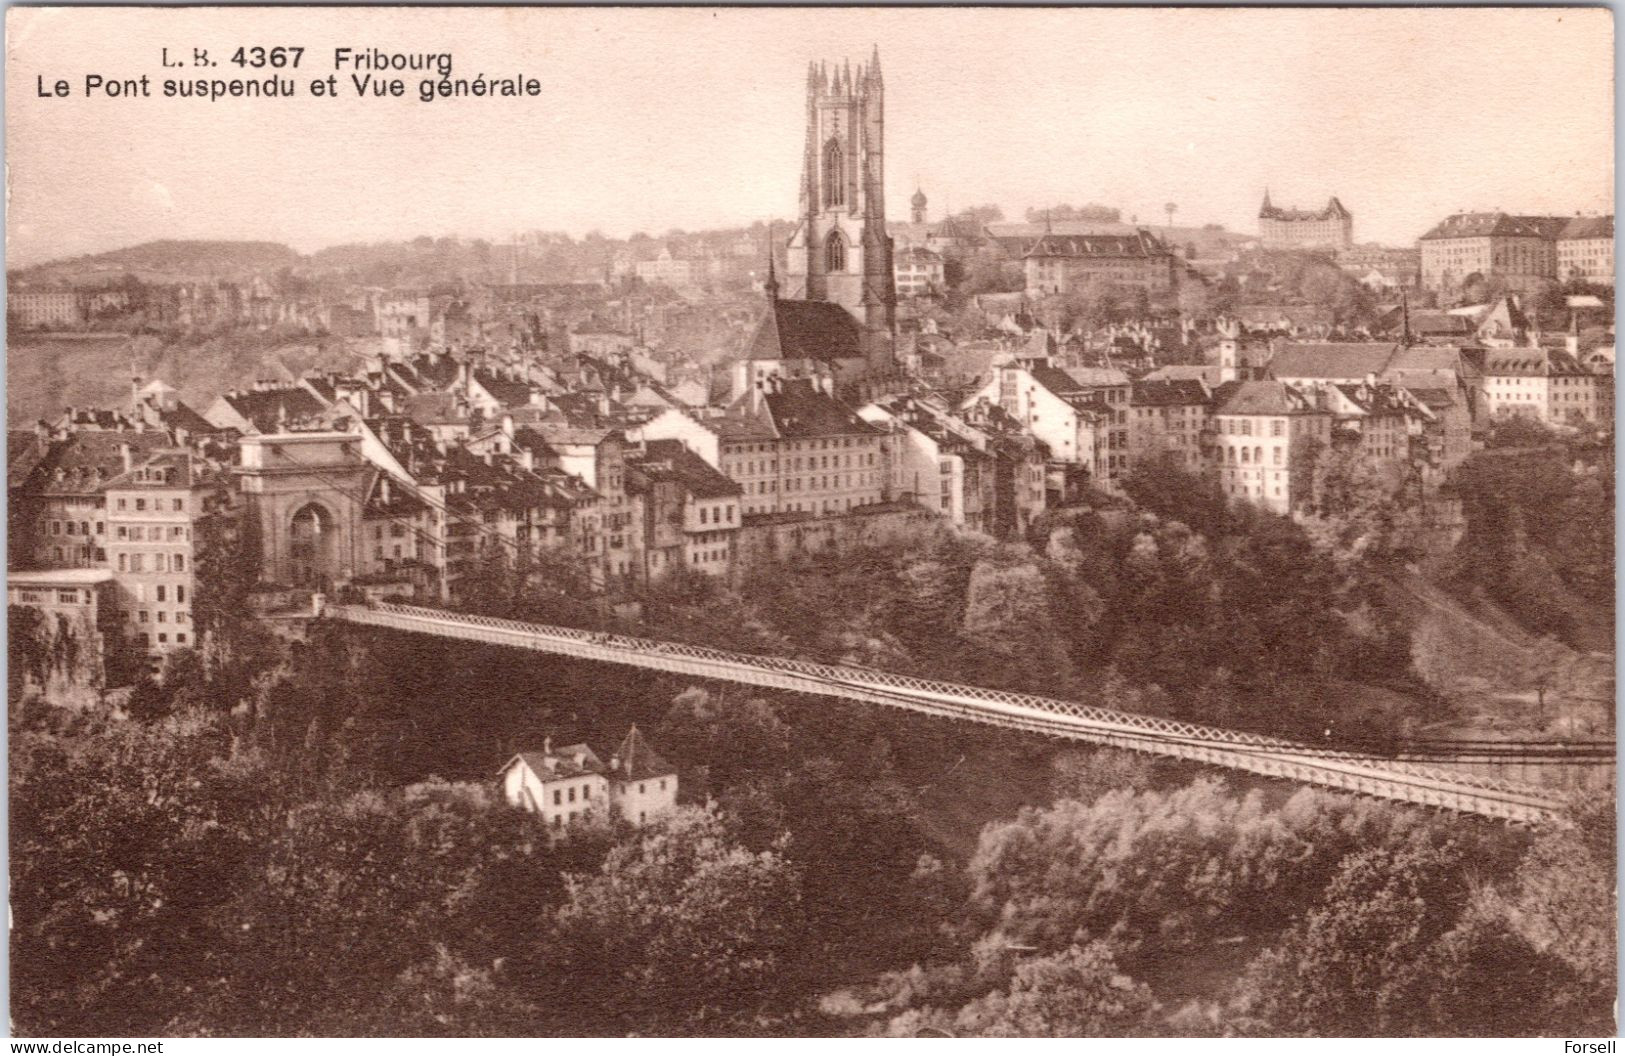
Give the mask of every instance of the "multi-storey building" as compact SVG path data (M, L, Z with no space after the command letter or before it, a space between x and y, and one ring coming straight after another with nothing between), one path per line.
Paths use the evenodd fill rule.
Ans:
M7 316L11 324L19 328L67 327L82 324L85 319L84 299L77 290L70 287L12 288L7 295Z
M1587 371L1566 351L1538 348L1486 349L1482 379L1483 409L1488 416L1513 415L1533 417L1545 422L1568 424L1600 421L1603 402L1599 395L1599 377Z
M1212 393L1200 379L1146 380L1133 383L1130 402L1128 435L1130 464L1162 454L1170 455L1177 465L1189 472L1200 473L1205 466L1202 445Z
M1352 246L1352 215L1334 195L1323 209L1314 211L1273 206L1267 189L1258 215L1260 237L1266 246L1273 248L1289 248L1345 250Z
M1447 291L1458 289L1470 276L1499 277L1518 290L1529 291L1557 275L1556 235L1565 224L1564 220L1545 217L1513 216L1503 213L1465 213L1448 216L1419 239L1422 285L1428 290Z
M984 401L1001 409L1047 446L1051 460L1082 472L1089 483L1108 491L1117 490L1130 465L1129 424L1130 379L1122 371L1104 368L1057 368L1046 358L1021 359L995 368L990 379L964 399L961 407L970 408ZM1064 484L1055 490L1070 494L1072 487Z
M834 399L829 379L768 379L737 402L727 416L707 421L718 434L719 469L742 487L742 515L797 512L828 516L882 501L884 482L881 446L882 432Z
M923 401L906 396L868 404L857 412L865 420L888 432L884 445L887 487L885 499L907 499L955 523L977 531L992 531L996 494L995 456L989 452L986 435L946 413L946 408L934 408Z
M918 297L942 292L945 279L944 262L941 255L923 247L911 247L896 254L895 281L897 294L901 297Z
M1581 281L1601 285L1612 286L1614 282L1614 219L1612 215L1595 217L1576 217L1565 224L1557 239L1556 246L1557 277L1564 281Z
M1280 381L1243 381L1224 385L1217 393L1210 432L1209 462L1224 494L1253 503L1275 513L1286 514L1307 498L1309 459L1316 448L1330 443L1331 415L1317 406L1317 400Z
M641 502L644 564L643 577L652 580L679 568L725 577L733 570L735 539L741 523L740 510L742 488L676 439L649 440L629 453L626 464L627 490Z
M235 505L235 490L229 486L227 476L193 453L170 451L153 455L106 485L108 562L114 574L119 609L124 613L127 637L154 658L198 643L192 617L197 591L197 546L199 529L207 518L230 516Z
M1069 235L1044 235L1028 250L1024 259L1026 292L1030 295L1060 294L1094 285L1135 286L1154 294L1171 291L1178 283L1178 262L1171 249L1147 230L1142 228L1131 234Z

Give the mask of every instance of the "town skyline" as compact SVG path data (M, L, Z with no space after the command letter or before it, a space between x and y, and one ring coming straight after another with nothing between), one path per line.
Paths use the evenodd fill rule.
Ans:
M1460 211L1610 213L1613 166L1588 163L1612 148L1611 79L1593 75L1612 50L1594 24L1605 12L1547 9L1452 21L1450 11L1225 11L825 12L642 11L633 22L612 11L520 12L496 36L443 12L407 12L385 33L368 27L369 47L423 52L426 39L457 57L456 76L528 74L544 82L540 101L453 101L459 121L444 122L437 103L291 100L200 104L169 100L31 101L34 77L66 68L59 61L133 77L144 40L163 37L161 12L117 13L131 32L91 41L64 15L20 12L12 30L29 38L27 59L9 64L13 150L8 266L24 266L166 238L281 241L306 254L324 246L450 235L501 242L515 232L540 229L615 237L736 227L792 215L801 141L805 56L846 53L855 64L878 46L888 89L886 215L902 220L916 186L929 195L931 220L972 205L997 204L1015 221L1029 208L1099 201L1154 229L1168 222L1162 204L1177 202L1176 227L1212 223L1250 234L1266 187L1277 205L1317 208L1335 194L1356 213L1355 240L1409 246L1441 216ZM330 67L332 47L352 44L342 10L300 15L314 74ZM1509 87L1493 57L1515 40L1519 54L1566 55L1566 65L1536 65ZM1095 48L1105 39L1118 59L1110 63L1063 61L1068 43ZM264 37L288 26L286 12L254 11L250 23ZM86 134L110 145L88 170L75 147ZM429 121L442 148L425 152L412 129ZM1030 76L995 78L996 68L1031 71ZM1436 48L1448 22L1451 50Z

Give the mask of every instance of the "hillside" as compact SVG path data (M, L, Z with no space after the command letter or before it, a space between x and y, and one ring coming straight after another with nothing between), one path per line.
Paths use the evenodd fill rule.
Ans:
M107 282L131 273L144 281L176 281L243 278L256 273L272 272L299 264L302 258L295 250L281 243L238 241L192 240L162 240L92 255L50 262L14 272L13 280L27 282L85 284Z
M102 335L71 337L44 335L13 336L7 344L7 417L13 428L25 428L37 418L57 415L67 406L127 407L132 372L146 378L161 377L180 390L181 398L201 413L225 390L250 386L257 378L287 380L315 370L349 369L355 364L350 345L338 338L291 337L273 332L240 331L224 335L163 341L152 336Z

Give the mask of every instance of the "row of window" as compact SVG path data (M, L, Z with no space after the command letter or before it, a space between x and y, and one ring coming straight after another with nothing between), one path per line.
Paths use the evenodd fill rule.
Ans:
M139 633L134 637L140 647L144 649L150 647L149 635L145 633ZM188 637L185 632L176 632L174 636L174 643L183 645L187 643ZM160 632L155 635L158 644L167 644L171 638L167 632Z
M140 512L147 510L149 500L145 498L134 498L133 500L121 497L116 500L116 509L125 510L129 508L128 503L133 502L135 511ZM172 498L169 507L172 511L179 512L185 509L184 498ZM163 509L163 499L151 499L151 508L155 511Z
M116 556L117 571L134 573L153 572L185 572L187 565L186 555L180 554L168 555L160 552L151 554L135 553L127 554L121 553ZM152 558L150 570L147 566L148 557Z
M171 614L169 610L156 610L141 609L133 611L130 615L130 622L143 625L152 622L163 624L171 622ZM172 614L172 622L179 624L185 624L189 622L189 616L185 610L174 610Z
M1249 449L1244 446L1239 449L1240 455L1239 464L1262 464L1264 460L1263 448L1259 446ZM1284 452L1282 448L1276 446L1273 450L1273 463L1278 466L1284 463ZM1229 447L1223 459L1233 464L1238 462L1237 453L1239 448Z
M41 590L19 590L16 596L19 604L34 605L53 603L53 592ZM59 589L54 592L54 601L58 604L74 604L89 603L91 599L91 592L87 590L83 595L77 589Z
M190 529L183 525L154 525L146 527L138 525L128 526L118 525L115 533L117 540L138 541L162 541L166 539L170 541L186 540L190 538Z

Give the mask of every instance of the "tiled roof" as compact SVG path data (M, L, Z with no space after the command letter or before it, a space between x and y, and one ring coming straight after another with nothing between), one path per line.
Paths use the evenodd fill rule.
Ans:
M323 410L322 404L312 393L301 387L280 388L228 393L223 398L232 409L261 432L275 432L282 421L291 422L316 416Z
M629 462L629 467L654 479L671 479L679 483L691 494L698 498L723 498L742 494L741 486L721 473L679 441L672 439L648 441L645 446L645 455Z
M205 482L212 474L212 469L202 458L186 451L166 451L156 453L132 466L131 470L107 482L106 488L123 488L151 486L176 487L191 487Z
M857 416L854 411L816 388L809 379L787 379L774 391L764 392L763 398L776 433L781 437L791 439L878 433L877 429Z
M1567 222L1559 237L1563 240L1596 239L1612 239L1614 235L1614 217L1610 215L1603 217L1577 217Z
M614 773L619 780L645 780L673 775L677 771L652 749L634 724L616 750L613 757L620 765Z
M103 431L83 431L71 434L64 440L54 443L39 466L38 485L43 494L89 494L101 490L107 483L126 472L120 444L129 444L133 465L168 445L168 437L161 432Z
M1305 413L1313 410L1305 398L1290 387L1279 381L1242 381L1224 387L1219 395L1220 401L1215 413L1222 415L1283 415Z
M1202 381L1193 379L1142 380L1133 384L1131 403L1137 406L1173 406L1205 403L1208 397L1207 389Z
M7 457L8 487L14 488L22 486L49 453L49 442L33 430L7 430Z
M1132 234L1122 235L1044 235L1025 253L1028 258L1055 257L1082 258L1107 257L1128 257L1145 258L1169 253L1168 248L1159 240L1143 229Z
M1271 205L1267 195L1259 212L1259 218L1292 221L1320 221L1351 218L1351 214L1334 195L1323 209L1316 211L1281 208Z
M514 757L524 762L542 781L576 778L593 774L603 774L606 768L602 761L587 744L581 743L554 749L550 752L534 751L521 751Z
M516 406L528 404L530 400L531 389L529 384L523 381L507 378L485 370L475 370L473 379L481 386L496 400L504 406Z
M1160 367L1147 374L1143 380L1153 382L1182 381L1196 381L1207 385L1210 389L1219 386L1221 378L1221 368L1216 365L1188 365L1174 364Z
M1306 378L1315 379L1360 378L1370 374L1380 374L1385 370L1399 347L1393 342L1353 343L1305 343L1283 342L1278 346L1269 364L1269 373L1276 378Z
M1477 329L1474 320L1462 316L1440 311L1421 310L1411 312L1409 325L1412 332L1421 335L1469 336Z
M759 323L750 345L750 359L813 359L823 361L863 357L858 321L844 308L831 302L775 299Z
M1503 213L1457 213L1442 221L1422 236L1422 240L1496 236L1501 237L1546 237L1546 233L1540 222L1541 218L1531 217L1516 217Z

